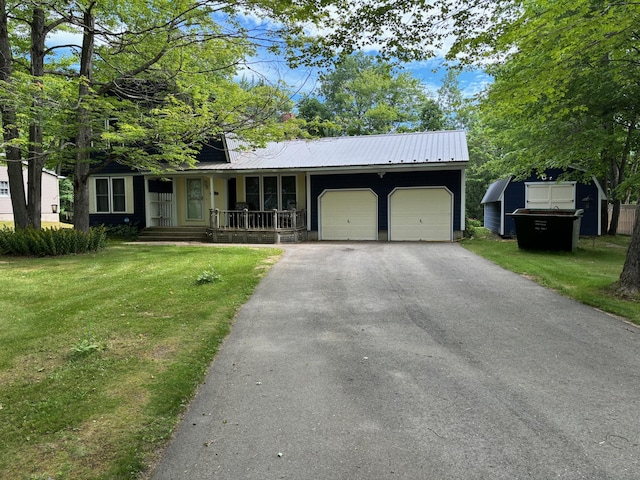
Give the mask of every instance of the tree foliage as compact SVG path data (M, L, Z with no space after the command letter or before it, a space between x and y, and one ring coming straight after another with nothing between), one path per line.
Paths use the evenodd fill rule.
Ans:
M299 115L314 129L309 132L321 134L361 135L430 129L441 129L445 123L444 115L435 100L429 97L420 81L408 72L395 69L391 63L360 52L345 58L328 71L320 76L320 85L315 95L305 96L298 104Z
M576 167L584 179L596 176L607 181L609 196L614 205L611 233L615 233L616 217L621 199L636 198L640 186L637 156L639 136L640 90L638 35L637 25L640 18L640 6L634 2L542 1L533 2L497 1L481 11L491 21L481 26L476 23L479 17L465 16L459 9L453 18L461 35L451 54L467 60L488 62L488 69L495 79L483 103L483 119L504 155L497 164L503 174L511 173L520 176L550 168ZM624 271L634 270L634 275L621 275L621 284L626 292L640 289L640 272L634 246L640 239L634 232Z
M125 163L138 169L179 168L189 164L204 141L223 132L235 132L254 142L263 142L266 138L282 136L278 112L289 109L289 98L280 85L248 85L235 82L234 77L242 65L258 46L275 48L303 44L302 25L322 19L327 13L312 2L272 2L150 1L107 2L100 0L70 2L62 0L43 2L35 0L21 3L3 0L0 21L0 47L5 54L0 68L2 85L0 99L5 148L11 167L10 182L17 228L39 227L40 194L38 187L44 164L59 165L74 172L75 219L77 228L88 230L88 176L110 162ZM240 18L251 10L271 19L270 29L254 34L241 25ZM69 36L70 43L50 48L48 40L53 34ZM29 191L22 192L22 160L27 163L29 171Z

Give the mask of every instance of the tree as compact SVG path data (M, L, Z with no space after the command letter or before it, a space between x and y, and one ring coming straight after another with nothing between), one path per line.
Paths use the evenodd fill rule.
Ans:
M318 97L306 96L298 104L299 113L307 122L316 121L331 121L339 126L339 131L347 135L358 135L387 133L395 131L409 131L417 129L420 121L419 113L415 106L425 103L427 98L419 81L406 72L396 71L390 63L359 52L343 59L334 68L320 76L320 86L318 90Z
M501 163L504 173L524 174L531 171L574 166L586 177L608 178L610 194L616 207L622 198L630 196L629 188L638 191L638 178L627 178L625 174L633 169L639 136L640 90L639 57L636 26L640 15L640 6L629 1L610 4L580 0L569 5L563 2L496 2L494 11L508 12L509 23L495 15L493 23L463 36L452 51L452 56L465 50L474 59L491 58L495 63L489 69L495 78L482 109L491 124L506 155ZM640 285L635 275L621 275L620 292L638 292ZM637 265L640 236L635 230L627 256L626 265ZM470 17L458 16L459 26L471 23Z
M22 154L20 149L16 144L20 136L17 123L17 113L14 105L10 102L3 100L0 104L0 113L2 121L3 139L5 146L5 156L7 164L10 192L16 228L26 228L29 223L24 185L22 163ZM0 0L0 81L3 89L9 91L12 83L13 65L13 56L11 45L6 0Z
M424 40L441 38L435 32L440 22L429 5L402 2L392 5L376 0L343 0L291 2L287 0L242 2L201 0L108 2L101 0L68 1L64 0L16 2L4 0L1 6L5 28L0 31L3 51L17 55L3 57L2 79L8 94L1 98L5 145L11 165L10 181L17 226L37 225L39 214L38 180L43 163L73 159L78 193L76 213L77 227L85 230L88 225L86 196L87 160L93 158L91 149L115 134L102 129L97 119L109 110L109 97L119 98L117 118L127 116L123 110L137 111L139 118L152 119L145 128L134 128L132 123L119 122L121 135L130 137L129 154L140 151L144 130L152 123L157 134L174 132L155 148L155 154L146 156L146 167L153 167L160 154L175 161L181 156L193 158L195 142L202 139L202 131L175 133L175 128L161 128L161 124L175 122L179 115L148 115L158 111L143 96L121 97L121 86L130 87L141 82L175 88L184 87L188 82L174 82L179 75L194 74L181 67L198 46L215 45L206 54L235 60L230 63L219 62L210 73L223 71L232 75L243 60L258 46L285 53L290 64L331 62L337 57L347 57L365 43L380 43L385 58L416 59L433 55L433 50L424 48ZM182 109L182 118L226 119L232 110L217 109L228 93L206 100L200 95L193 97L203 103L184 102L178 90L166 91L164 106L173 105L174 114ZM364 123L374 131L383 131L391 124L404 129L408 120L386 104L379 103L367 111ZM49 34L62 30L83 34L83 43L63 46L72 53L62 60L43 42ZM23 159L27 161L30 179L27 204L22 201L19 163ZM242 22L249 14L266 20L254 31L249 31ZM60 102L55 108L55 122L41 114L51 97ZM324 37L312 37L307 34L309 25L326 27ZM237 116L231 123L236 130L250 136L251 128L240 128ZM110 152L109 161L124 161L141 155L114 156ZM254 139L266 135L269 129L252 128ZM256 127L255 118L245 115L241 123ZM25 31L31 32L31 49L24 44ZM24 77L18 82L16 66ZM211 134L222 131L213 127ZM33 96L26 95L30 86Z
M279 85L244 87L232 81L237 68L258 44L274 48L288 44L300 45L301 22L316 21L325 14L312 3L266 2L247 3L199 1L107 2L102 0L7 3L2 4L1 48L8 54L3 57L2 79L5 87L1 101L5 147L11 161L10 178L18 229L28 225L39 227L40 212L39 177L46 162L67 162L74 170L76 228L88 230L88 199L87 182L90 174L109 162L126 163L135 168L157 169L161 166L177 168L191 162L202 142L220 133L234 131L254 141L263 141L269 136L284 135L283 128L278 130L275 113L290 103ZM60 28L82 34L82 44L65 45L67 57L52 56L45 46L46 36ZM253 35L240 25L241 10L251 8L276 20L269 32ZM28 201L25 205L20 161L25 158L29 172ZM61 103L50 109L46 109L56 91ZM25 48L23 31L31 32L31 44ZM117 117L117 130L109 120ZM104 155L95 162L98 151Z
M446 129L447 127L445 114L437 101L430 98L426 98L419 110L419 121L420 119L419 129L426 131L437 131Z
M1 5L2 26L0 36L1 49L6 52L3 56L3 93L0 99L2 106L2 121L5 131L5 146L9 167L9 180L16 228L24 228L28 226L40 228L42 173L48 154L43 145L44 139L43 127L46 122L44 112L47 106L47 93L43 80L45 73L45 57L50 53L45 46L45 37L62 23L60 17L47 17L43 6L39 4L8 4L4 0ZM28 189L25 196L22 166L23 161L27 163ZM28 34L29 42L21 41L21 35L24 31ZM14 59L14 53L20 55L19 59Z

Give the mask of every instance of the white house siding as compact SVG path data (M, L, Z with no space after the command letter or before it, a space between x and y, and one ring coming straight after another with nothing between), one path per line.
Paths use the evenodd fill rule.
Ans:
M58 177L51 172L45 171L42 177L42 186L41 207L42 209L41 222L59 222L59 214L52 211L52 205L56 205L58 212L60 207L59 190ZM10 195L4 195L0 194L0 220L5 221L13 221L14 219ZM0 182L8 182L8 172L6 166L0 166ZM27 189L27 173L25 167L23 175L25 190Z

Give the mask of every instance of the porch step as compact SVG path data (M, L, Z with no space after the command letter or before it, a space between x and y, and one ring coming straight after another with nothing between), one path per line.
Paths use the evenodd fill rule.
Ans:
M193 227L148 227L141 231L138 238L139 241L168 241L191 242L210 242L210 240L206 234L206 227L202 226L197 226Z

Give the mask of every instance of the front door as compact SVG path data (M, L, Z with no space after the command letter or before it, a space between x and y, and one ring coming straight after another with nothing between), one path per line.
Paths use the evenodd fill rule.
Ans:
M186 186L187 188L187 220L203 220L203 186L202 179L198 178L188 178Z

